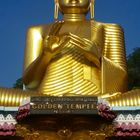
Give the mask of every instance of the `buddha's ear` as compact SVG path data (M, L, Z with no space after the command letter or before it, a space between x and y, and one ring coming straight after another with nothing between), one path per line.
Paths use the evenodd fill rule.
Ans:
M91 0L90 5L90 13L91 19L94 19L94 1L96 0Z
M58 18L59 10L59 5L58 0L54 0L55 5L54 8L54 18L57 22Z

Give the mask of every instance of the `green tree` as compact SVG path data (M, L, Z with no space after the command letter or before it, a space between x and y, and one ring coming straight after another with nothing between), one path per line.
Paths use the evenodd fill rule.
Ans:
M129 83L129 89L138 88L140 88L140 48L135 48L132 53L128 55L127 60L128 71Z
M23 83L22 78L18 78L20 79L17 79L15 85L14 83L13 88L23 89Z

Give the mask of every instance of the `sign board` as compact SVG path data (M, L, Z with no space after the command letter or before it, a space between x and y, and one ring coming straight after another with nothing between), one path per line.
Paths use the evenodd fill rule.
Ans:
M44 96L33 96L35 97L31 97L30 104L30 114L97 114L97 104L98 98L93 96L84 96L78 97L80 96L75 97L75 96L58 97L48 96L50 97Z

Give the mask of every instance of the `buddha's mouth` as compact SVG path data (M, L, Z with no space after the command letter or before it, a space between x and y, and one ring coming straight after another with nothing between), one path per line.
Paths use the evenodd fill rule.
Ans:
M76 4L80 2L79 0L69 0L69 3L74 4Z
M87 0L59 0L59 4L60 3L66 6L71 6L69 7L74 6L82 6L87 5L88 2L88 4L91 3Z

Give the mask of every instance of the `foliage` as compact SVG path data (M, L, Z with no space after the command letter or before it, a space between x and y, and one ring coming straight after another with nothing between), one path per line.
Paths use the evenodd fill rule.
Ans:
M18 78L20 79L17 79L15 85L14 83L13 88L23 89L23 83L22 78Z
M140 48L135 48L132 53L128 55L127 60L128 71L129 83L129 89L136 88L140 88Z

